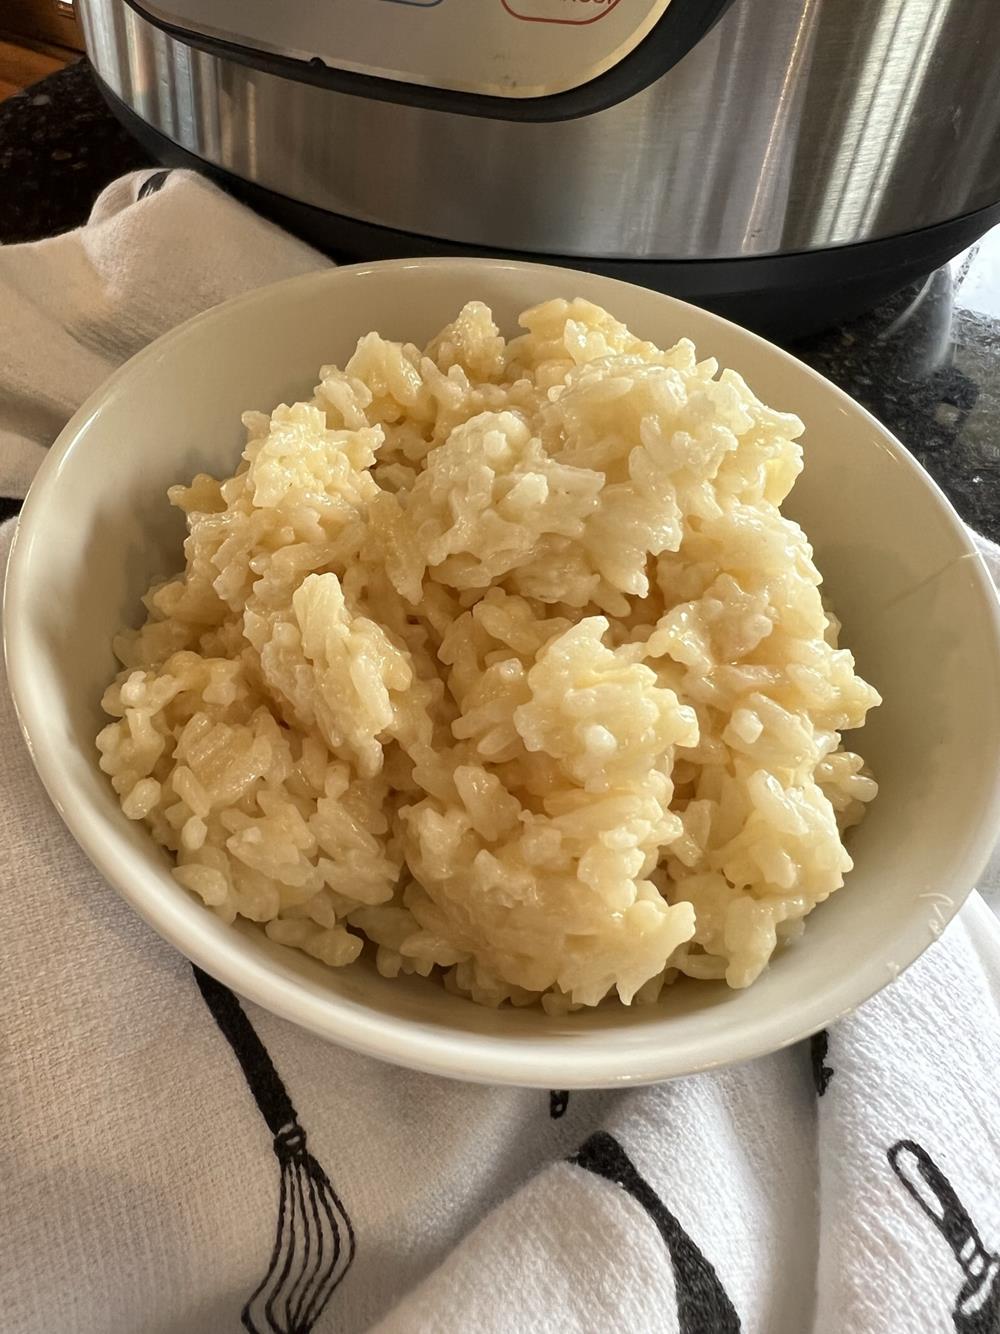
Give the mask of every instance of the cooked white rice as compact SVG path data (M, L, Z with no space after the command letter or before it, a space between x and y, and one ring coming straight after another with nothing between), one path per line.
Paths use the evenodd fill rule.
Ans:
M687 339L666 352L639 340L603 310L582 301L550 301L521 316L524 335L505 343L484 304L470 303L424 351L367 334L344 369L324 366L313 400L245 417L248 439L237 474L222 483L202 474L169 495L188 517L184 572L149 590L146 623L114 643L123 669L104 695L99 751L127 816L144 822L176 859L175 878L222 918L260 921L269 937L338 967L355 961L368 941L381 974L441 972L446 986L485 1004L541 1002L549 1010L652 999L679 974L746 987L853 865L841 838L877 790L838 734L861 725L878 694L857 676L818 591L821 580L804 533L778 510L801 468L800 420L762 405L735 372L701 360Z

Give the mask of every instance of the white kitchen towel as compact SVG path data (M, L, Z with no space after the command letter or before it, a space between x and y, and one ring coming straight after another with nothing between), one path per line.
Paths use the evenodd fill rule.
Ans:
M500 1334L929 1334L999 1334L1000 1320L1000 927L978 896L902 979L813 1041L741 1067L637 1091L566 1093L467 1086L395 1069L319 1042L199 976L121 902L79 852L44 795L18 734L4 679L0 687L0 867L4 909L0 961L0 1328L13 1334L221 1334L243 1328L263 1334L463 1334L471 1330ZM227 295L325 262L187 173L139 173L108 188L85 229L35 246L0 249L0 495L18 496L66 416L115 364L173 323ZM10 524L0 531L0 564L9 550Z
M0 248L0 496L22 496L48 445L83 400L118 366L150 341L196 313L241 292L328 264L321 255L249 212L195 174L136 172L111 184L98 199L87 226L41 242Z

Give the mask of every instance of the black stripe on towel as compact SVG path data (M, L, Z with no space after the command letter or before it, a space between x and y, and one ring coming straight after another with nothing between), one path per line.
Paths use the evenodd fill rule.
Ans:
M650 1185L640 1174L618 1141L603 1130L590 1136L569 1161L621 1187L640 1204L657 1227L669 1251L675 1284L679 1334L740 1334L741 1322L713 1267L670 1212Z
M829 1051L829 1035L825 1029L813 1035L810 1041L810 1059L814 1084L818 1096L822 1097L825 1093L834 1074L834 1068L826 1063Z
M160 191L171 174L169 170L161 170L146 178L137 193L137 200L142 200Z
M275 1238L267 1271L243 1307L241 1320L248 1334L309 1334L350 1267L355 1253L355 1235L351 1220L324 1169L307 1148L306 1135L283 1082L271 1058L234 993L195 967L193 975L208 1008L236 1058L258 1109L273 1136L273 1148L279 1167L279 1196Z

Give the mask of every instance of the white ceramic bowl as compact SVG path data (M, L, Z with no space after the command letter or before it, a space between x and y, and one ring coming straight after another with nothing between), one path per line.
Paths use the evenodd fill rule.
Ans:
M830 383L761 339L699 309L643 289L575 271L484 260L398 261L334 270L281 283L220 306L161 338L118 371L72 419L49 454L24 507L6 581L5 644L13 697L39 773L68 827L106 878L156 930L200 966L251 1000L333 1041L417 1069L476 1081L570 1088L649 1082L756 1056L804 1038L868 998L930 945L939 921L957 910L985 862L1000 819L996 738L1000 733L1000 617L989 577L955 512L923 471L882 426ZM604 305L641 335L667 346L683 335L745 376L765 402L798 413L807 424L805 470L785 509L805 526L862 674L885 695L860 743L880 782L880 796L850 844L857 865L844 888L809 917L804 935L746 992L700 982L673 986L657 1007L613 1008L556 1019L535 1011L482 1009L423 979L385 980L363 963L335 971L268 941L257 927L226 927L177 885L144 828L126 820L95 759L100 696L116 669L110 646L115 630L140 618L140 596L151 580L180 566L182 522L164 499L167 486L200 470L231 474L241 445L240 413L310 394L320 364L346 359L359 335L371 329L420 343L439 329L468 298L484 299L507 331L521 309L547 297L578 294Z

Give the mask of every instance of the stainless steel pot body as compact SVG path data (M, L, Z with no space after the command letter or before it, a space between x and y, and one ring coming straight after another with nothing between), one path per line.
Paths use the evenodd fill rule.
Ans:
M214 166L281 195L351 219L467 245L601 259L700 260L763 256L854 244L920 230L1000 202L1000 105L995 70L1000 44L1000 4L995 0L739 0L684 58L643 91L599 113L547 124L475 117L355 96L277 75L192 46L141 17L122 0L83 0L83 20L90 60L111 91L153 129Z

